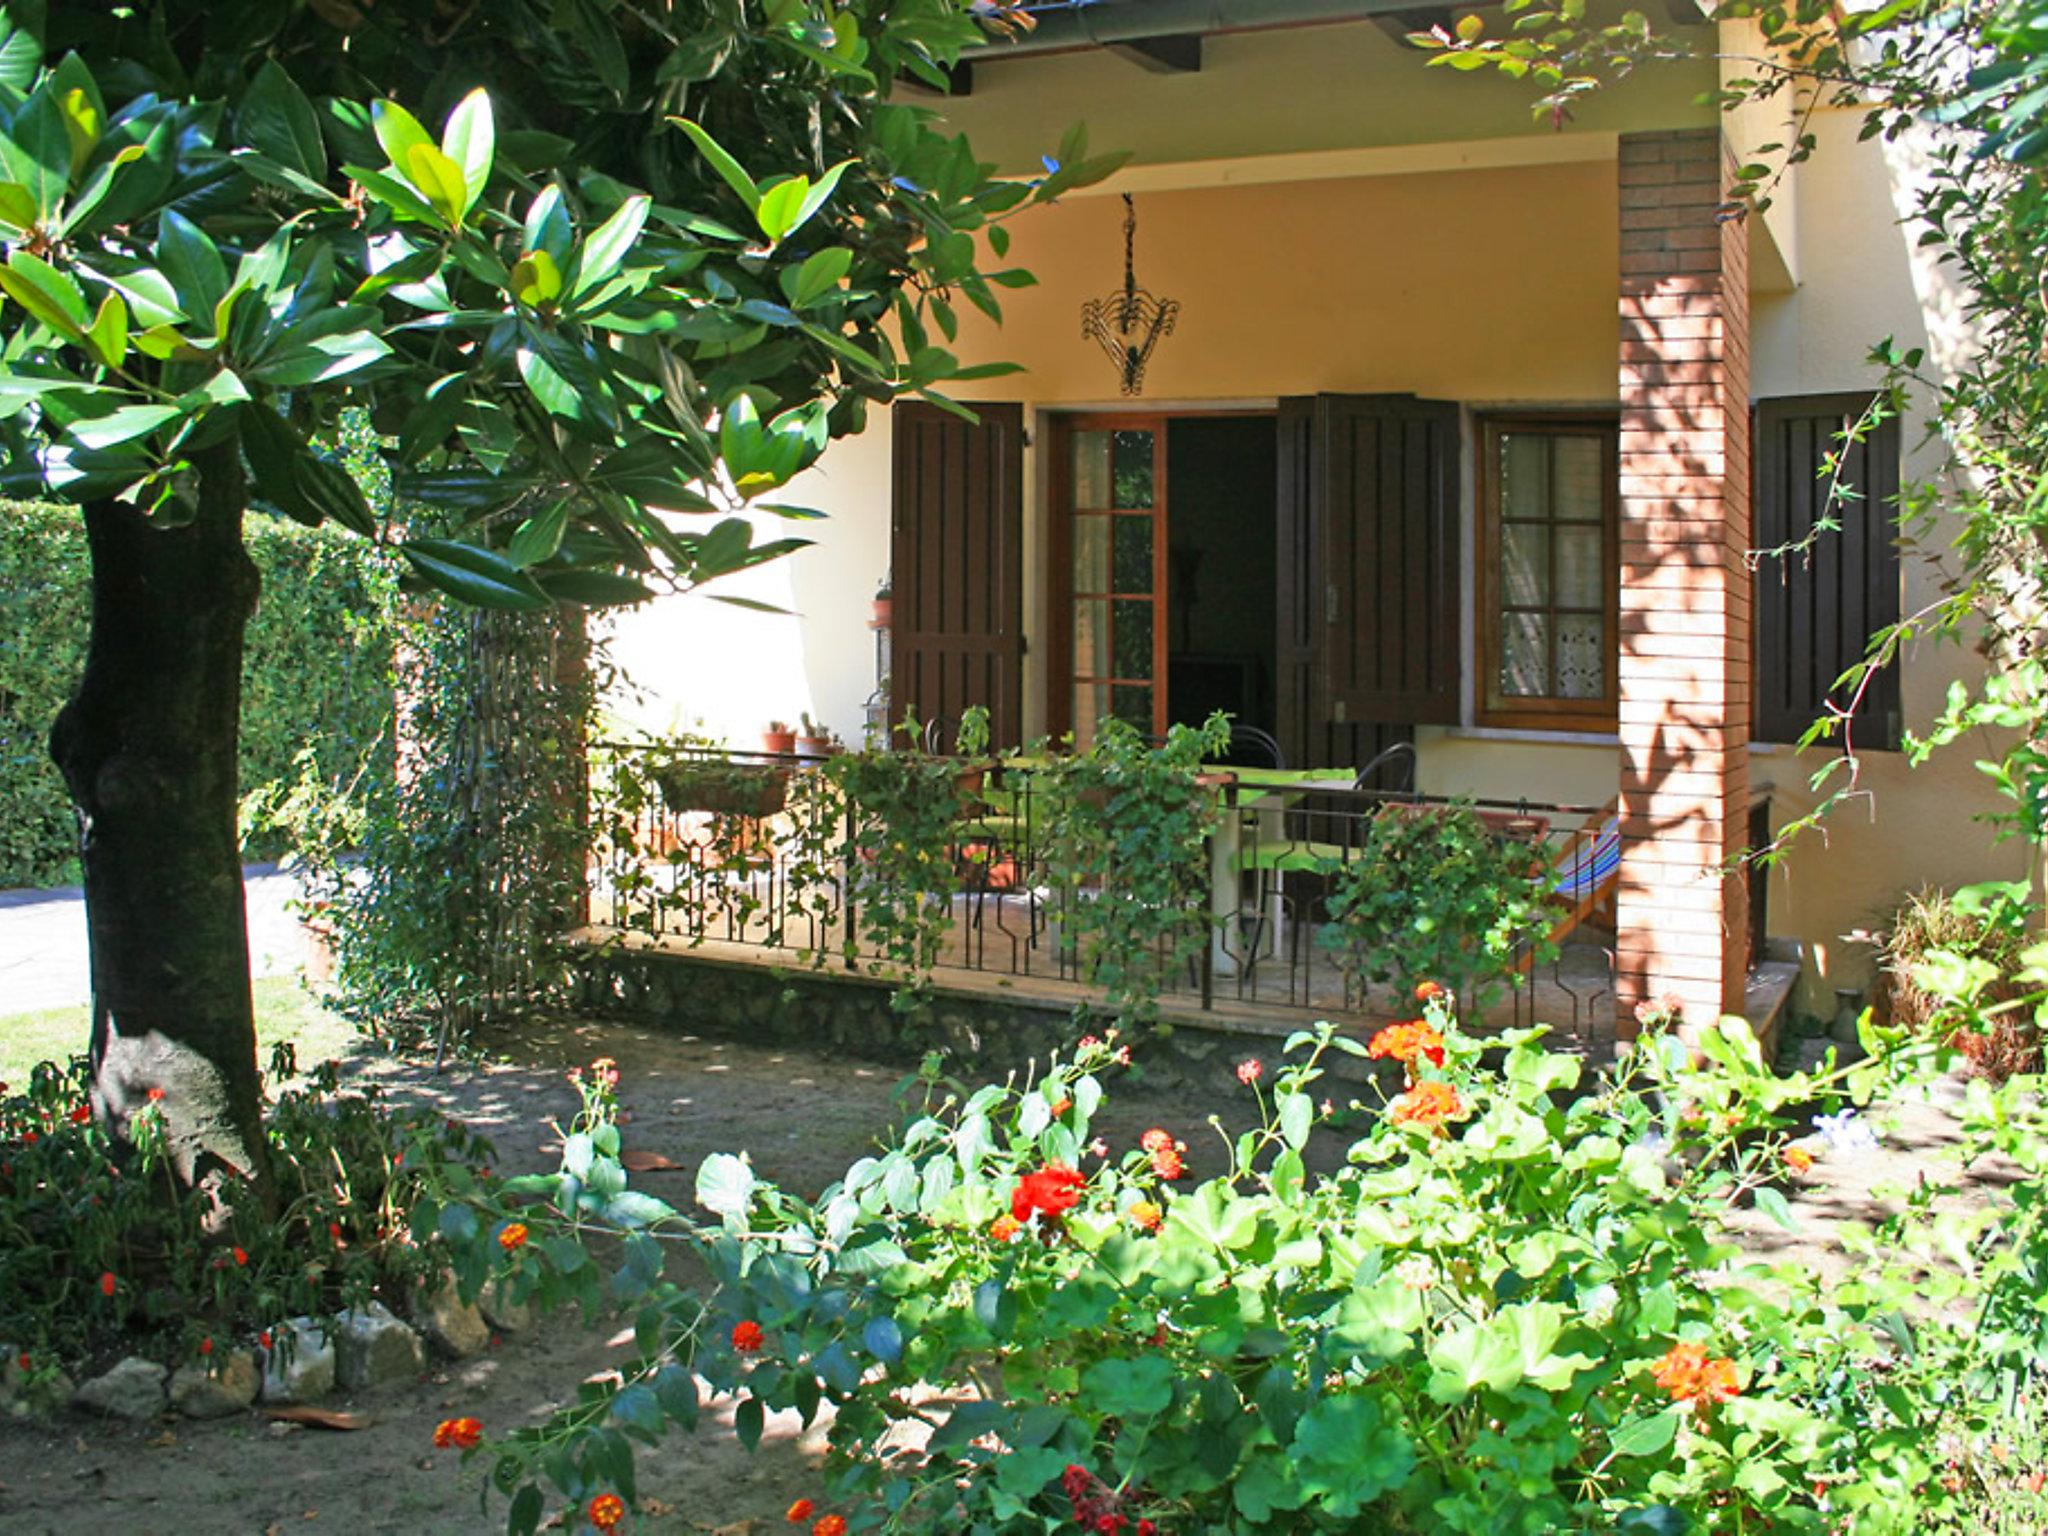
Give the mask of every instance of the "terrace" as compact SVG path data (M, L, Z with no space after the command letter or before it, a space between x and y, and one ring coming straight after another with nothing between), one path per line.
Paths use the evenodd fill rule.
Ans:
M1485 846L1463 851L1524 886L1511 918L1466 913L1471 932L1444 940L1464 954L1451 975L1472 1015L1495 1029L1540 1020L1588 1049L1612 1044L1612 899L1618 855L1611 807L1467 800L1359 787L1359 773L1165 765L1159 750L1093 778L1087 760L1013 754L999 760L869 751L830 761L644 743L602 743L591 751L599 852L591 868L589 935L693 960L895 984L1046 1007L1278 1028L1327 1017L1360 1026L1412 1012L1412 970L1395 957L1412 911L1391 920L1346 905L1367 859L1425 856L1442 830L1459 829Z

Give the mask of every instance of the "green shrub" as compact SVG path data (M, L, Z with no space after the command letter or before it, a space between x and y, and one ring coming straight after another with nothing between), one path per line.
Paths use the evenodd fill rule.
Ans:
M2025 949L2035 940L2038 913L2025 899L2025 889L1994 882L1951 893L1927 886L1902 898L1885 922L1878 941L1879 976L1873 1003L1885 1023L1945 1036L1981 1072L1997 1080L2042 1069L2041 1037L2032 1006L2019 1005L2029 990L2022 978ZM1931 966L1950 971L1959 966L1975 970L1974 1014L1962 1017L1929 982Z
M248 547L263 575L263 595L248 632L241 725L241 780L246 790L295 775L294 755L310 741L331 775L346 776L351 760L382 734L391 711L389 603L395 578L381 554L364 540L254 515L248 525ZM0 887L55 883L76 877L76 830L69 797L47 750L48 731L82 672L90 629L89 565L82 520L77 508L0 501ZM258 838L248 850L253 858L282 851L275 838Z
M112 1139L88 1106L89 1073L82 1058L67 1067L41 1062L25 1085L0 1085L0 1332L35 1369L86 1365L123 1353L141 1353L175 1367L252 1340L287 1317L322 1316L378 1298L402 1312L413 1286L448 1262L438 1228L439 1204L415 1219L428 1191L474 1191L490 1145L435 1112L393 1109L377 1087L336 1094L334 1066L323 1064L277 1098L266 1116L277 1207L234 1198L223 1228L207 1194L182 1187L171 1177L154 1104L137 1111L132 1142ZM274 1081L294 1070L287 1048L272 1059Z
M1242 1064L1259 1123L1233 1142L1167 1123L1131 1144L1100 1139L1115 1042L1082 1040L1075 1059L936 1107L810 1202L761 1181L742 1155L706 1159L696 1197L716 1225L696 1226L629 1187L607 1062L554 1174L511 1180L503 1193L546 1202L481 1211L470 1241L478 1284L504 1219L521 1221L520 1288L540 1304L607 1295L634 1308L640 1359L541 1426L488 1425L482 1446L517 1533L534 1531L550 1500L634 1499L634 1446L700 1422L698 1377L731 1402L735 1432L751 1448L772 1411L833 1412L815 1505L859 1534L1282 1536L1353 1532L1542 1536L1552 1533L2014 1533L2041 1529L2044 1228L2039 1200L1939 1214L1919 1199L1876 1229L1845 1232L1859 1265L1846 1282L1742 1252L1727 1215L1745 1205L1790 1225L1782 1183L1829 1176L1826 1147L1792 1140L1804 1104L1896 1090L1931 1053L1869 1029L1870 1063L1820 1077L1773 1078L1739 1019L1700 1028L1696 1046L1653 1032L1597 1077L1526 1030L1490 1041L1463 1035L1439 992L1425 1015L1360 1043L1323 1026L1290 1040L1286 1064ZM2030 1182L2048 1171L2048 1116L2036 1096L1976 1084L1966 1117L1972 1155L2012 1159ZM1363 1131L1337 1142L1324 1067L1334 1051L1381 1060L1389 1076L1363 1095ZM649 1222L693 1248L711 1283L699 1294L664 1281ZM574 1228L633 1231L612 1279L598 1275Z

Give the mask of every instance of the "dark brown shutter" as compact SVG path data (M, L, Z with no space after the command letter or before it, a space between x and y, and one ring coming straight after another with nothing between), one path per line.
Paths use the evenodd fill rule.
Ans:
M963 710L977 704L988 706L995 747L1021 744L1023 624L1022 406L1014 403L976 403L977 425L923 402L904 402L893 407L891 719L940 723L939 744L950 750Z
M1460 716L1459 417L1457 405L1402 396L1320 396L1282 401L1280 474L1282 738L1293 763L1363 767L1426 723L1456 724ZM1374 780L1389 788L1412 783L1412 760L1398 755Z
M1753 645L1755 674L1753 737L1764 742L1793 743L1834 704L1847 706L1854 690L1835 687L1845 670L1865 658L1872 635L1899 620L1901 610L1897 515L1901 454L1897 418L1886 419L1857 443L1843 445L1839 437L1870 405L1869 393L1772 399L1757 402L1754 425L1754 545L1760 552L1802 546L1759 558L1755 586ZM1856 710L1853 738L1856 749L1897 750L1902 736L1898 668L1892 664L1873 677ZM1828 456L1839 451L1841 495L1829 502L1835 476L1823 477ZM1823 516L1839 522L1839 531L1813 532Z

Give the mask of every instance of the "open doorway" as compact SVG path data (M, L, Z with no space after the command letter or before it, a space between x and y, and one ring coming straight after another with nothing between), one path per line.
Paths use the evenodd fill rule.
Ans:
M1271 732L1276 724L1278 538L1276 421L1269 412L1164 415L1078 415L1060 419L1055 440L1054 630L1056 647L1051 715L1056 731L1071 730L1079 746L1092 742L1103 718L1117 717L1154 736L1222 709L1244 725Z

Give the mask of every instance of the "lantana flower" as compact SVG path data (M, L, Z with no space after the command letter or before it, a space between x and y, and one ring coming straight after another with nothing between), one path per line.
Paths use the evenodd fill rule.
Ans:
M1080 1203L1085 1180L1078 1171L1062 1163L1053 1162L1021 1178L1011 1195L1011 1216L1020 1223L1028 1221L1036 1214L1055 1219Z
M513 1253L526 1244L529 1238L529 1230L526 1224L518 1222L511 1222L499 1234L497 1240L502 1250L508 1253Z
M1710 1357L1703 1345L1678 1341L1652 1368L1652 1380L1676 1402L1693 1404L1702 1414L1713 1403L1726 1401L1740 1395L1740 1383L1733 1359Z
M1160 1206L1153 1201L1141 1200L1130 1207L1128 1215L1132 1223L1140 1229L1148 1233L1158 1231L1163 1221L1163 1212Z
M1238 1064L1235 1070L1236 1079L1243 1085L1252 1086L1259 1081L1263 1073L1263 1063L1255 1058L1248 1058Z
M1391 1023L1378 1031L1367 1042L1367 1056L1376 1059L1392 1059L1412 1068L1418 1060L1427 1060L1439 1068L1445 1064L1444 1040L1438 1031L1421 1020Z
M735 1323L729 1339L733 1348L737 1353L748 1354L760 1351L765 1344L765 1334L756 1320L746 1319Z
M1454 1085L1438 1081L1421 1082L1393 1101L1390 1114L1396 1124L1415 1125L1439 1130L1446 1122L1462 1118L1468 1109Z
M433 1443L438 1448L457 1448L465 1451L474 1448L480 1441L482 1430L481 1422L473 1417L460 1417L441 1421L434 1430Z
M811 1518L814 1511L813 1501L808 1498L799 1498L790 1505L785 1515L786 1523L800 1524Z
M599 1531L611 1531L621 1523L626 1513L625 1505L618 1495L606 1492L592 1499L586 1510L586 1517L591 1525Z

